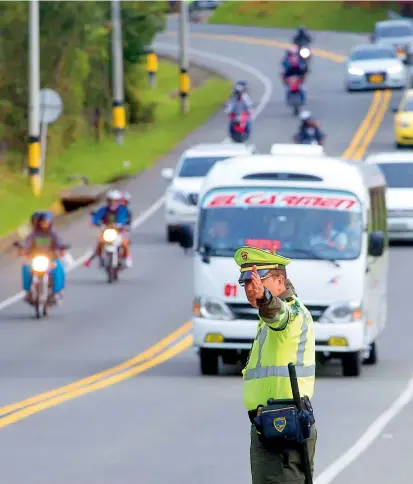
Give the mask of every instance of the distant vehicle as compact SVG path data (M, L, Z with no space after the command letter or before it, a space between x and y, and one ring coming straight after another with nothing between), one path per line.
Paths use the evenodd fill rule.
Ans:
M195 0L190 3L196 8L199 9L215 9L219 6L221 2L217 0Z
M199 196L199 209L193 238L181 233L179 243L186 249L192 244L194 248L194 291L192 324L193 344L199 351L201 374L217 374L220 359L227 364L245 363L257 331L257 312L247 301L244 289L238 286L239 271L233 260L234 253L240 246L252 246L267 249L275 246L279 254L294 259L286 271L298 290L298 294L312 315L315 326L316 350L320 363L336 358L341 360L344 376L359 376L362 362L373 364L377 362L376 341L386 324L388 253L386 239L385 178L377 167L324 156L288 155L268 155L250 155L216 164L207 175Z
M387 213L388 235L390 240L413 240L413 153L405 153L397 151L372 154L366 158L365 163L377 165L384 175L387 183L386 199L387 209Z
M394 48L390 46L368 45L362 45L352 49L347 60L345 85L348 91L387 88L402 88L406 86L408 78L408 72L404 64L398 57Z
M404 94L398 107L393 108L393 112L395 113L394 120L394 129L396 146L399 147L406 145L413 146L413 89L409 89Z
M395 48L398 56L402 61L407 62L411 61L411 57L413 53L413 21L401 19L399 20L389 20L378 22L375 25L374 33L371 36L371 41L379 45L391 46Z
M205 177L214 164L225 159L254 153L256 148L252 145L230 143L218 144L199 144L185 151L180 160L177 167L176 172L170 168L163 169L161 175L167 180L172 182L166 191L165 208L165 216L167 235L167 239L170 243L176 241L175 235L178 228L186 225L191 225L195 223L197 211L198 195Z
M317 146L312 145L279 143L280 144L273 144L270 149L270 154L274 155L307 156L322 156L324 153L324 148L317 143Z

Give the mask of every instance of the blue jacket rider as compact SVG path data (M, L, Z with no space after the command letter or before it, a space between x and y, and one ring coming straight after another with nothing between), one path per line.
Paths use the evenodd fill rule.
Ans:
M30 257L36 254L45 255L51 258L54 263L54 267L52 270L52 288L56 303L61 301L63 296L63 290L65 286L65 274L63 266L59 259L62 255L67 246L63 244L60 238L53 228L53 214L49 212L36 212L31 216L32 231L26 239L17 245L21 250L21 254ZM24 264L22 268L22 276L23 288L26 292L25 301L31 303L31 296L30 291L32 278L30 264Z
M310 142L315 139L320 145L323 144L325 137L324 133L321 131L318 124L309 111L303 111L300 115L301 124L298 132L296 136L296 139L299 143Z
M124 231L129 228L130 214L128 209L122 204L123 196L121 192L117 190L109 190L106 199L107 204L100 208L93 214L92 221L92 225L99 227L103 225L117 225L119 229L124 229L122 240L123 257L126 267L132 267L132 260L129 247L130 245L129 240ZM93 259L98 255L100 259L103 246L103 242L100 236L94 254L84 262L85 267L89 267Z

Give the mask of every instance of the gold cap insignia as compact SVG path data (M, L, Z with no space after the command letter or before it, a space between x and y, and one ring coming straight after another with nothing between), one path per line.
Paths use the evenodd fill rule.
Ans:
M243 260L247 260L248 258L248 253L245 251L244 250L241 254L241 256Z

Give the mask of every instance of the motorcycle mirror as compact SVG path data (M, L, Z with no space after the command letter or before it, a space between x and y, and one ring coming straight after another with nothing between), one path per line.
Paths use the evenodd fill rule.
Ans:
M174 170L171 168L166 168L161 171L161 176L165 179L169 181L173 181L172 180L174 176Z

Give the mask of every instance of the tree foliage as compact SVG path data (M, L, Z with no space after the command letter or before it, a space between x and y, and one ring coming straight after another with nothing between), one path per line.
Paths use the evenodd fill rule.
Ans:
M64 102L64 112L60 119L50 127L49 150L58 152L79 137L97 106L110 119L111 92L111 3L102 1L41 1L39 5L40 22L41 76L41 88L52 88L59 92ZM27 137L28 93L28 15L29 1L0 2L0 32L2 40L0 47L0 137L1 147L23 153ZM136 112L142 104L138 98L139 66L145 53L145 47L150 45L155 35L165 27L164 3L155 1L126 1L121 3L123 38L126 100L130 105L126 110Z

